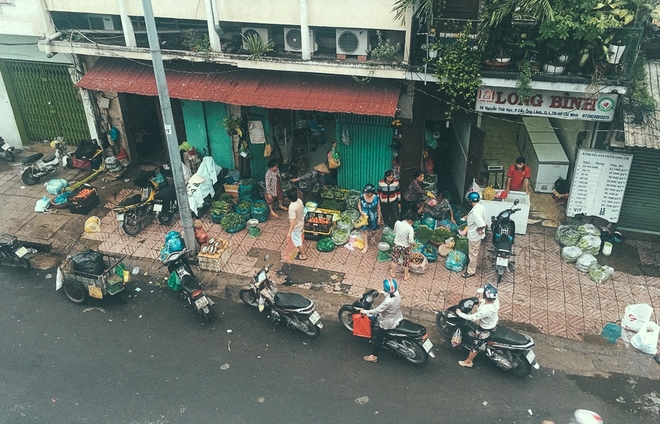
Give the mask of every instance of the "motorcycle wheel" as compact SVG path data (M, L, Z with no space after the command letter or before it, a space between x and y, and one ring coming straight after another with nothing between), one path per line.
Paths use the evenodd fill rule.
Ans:
M25 269L30 269L31 265L30 261L26 258L16 258L16 264L21 267Z
M446 318L443 314L439 313L436 317L436 323L439 331L441 335L445 338L449 340L452 338L453 332L454 331L452 327L446 322Z
M523 377L528 376L531 372L532 367L529 363L524 357L518 356L513 356L513 366L510 371L517 377Z
M502 280L502 274L498 274L497 280L497 284L499 284Z
M7 161L12 162L13 162L15 158L14 157L13 153L10 151L5 151L4 153L4 157Z
M72 302L77 304L81 304L85 302L87 297L87 292L84 288L83 285L76 281L68 279L64 279L63 286L66 297Z
M141 224L137 221L137 217L135 212L128 212L124 217L123 228L126 233L133 236L137 235L141 229Z
M301 321L302 326L299 330L304 333L304 334L313 338L319 337L320 333L320 329L315 325L308 319L304 319L306 320Z
M258 302L253 291L248 289L244 289L239 291L239 296L242 301L249 306L258 307Z
M32 168L27 168L23 173L22 175L22 179L23 183L29 186L37 185L39 181L39 177L34 177Z
M353 332L353 318L352 320L353 311L351 307L344 306L339 310L338 315L339 320L346 330Z
M212 316L211 311L207 306L206 310L203 310L201 311L207 323L210 323L212 319Z
M174 217L174 213L170 212L166 212L168 213L160 213L158 216L158 221L163 225L171 225Z
M412 356L407 353L403 355L405 359L409 362L414 365L421 365L425 364L428 360L428 354L423 348L420 344L405 339L398 342L403 344L407 350L412 350L413 354Z

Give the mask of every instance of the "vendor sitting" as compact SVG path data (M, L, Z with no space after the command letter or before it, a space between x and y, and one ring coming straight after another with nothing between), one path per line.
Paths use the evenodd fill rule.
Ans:
M303 202L311 201L314 194L319 192L321 187L331 182L329 181L330 175L330 171L325 163L318 164L311 171L290 180L298 189L302 194Z
M451 223L456 224L451 206L444 192L439 192L437 198L431 198L422 204L418 211L418 213L425 217L427 216L439 221L444 221L449 220Z

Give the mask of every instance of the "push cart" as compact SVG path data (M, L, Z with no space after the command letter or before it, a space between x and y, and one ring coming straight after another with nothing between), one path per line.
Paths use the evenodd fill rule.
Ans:
M122 263L125 256L117 256L103 253L104 271L98 275L74 270L70 257L68 258L60 265L59 270L62 274L64 293L71 302L78 304L83 304L89 297L101 299L105 296L112 296L124 290L124 269Z

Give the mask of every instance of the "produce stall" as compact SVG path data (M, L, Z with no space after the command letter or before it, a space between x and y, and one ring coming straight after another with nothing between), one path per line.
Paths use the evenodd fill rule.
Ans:
M492 216L496 216L502 211L514 207L513 202L519 199L519 204L514 206L521 209L510 217L515 222L516 228L516 234L526 234L527 223L530 209L530 197L524 192L510 191L506 199L500 199L496 198L490 201L482 199L480 202L485 206L486 210L487 222L490 228L490 220Z
M318 240L321 238L328 237L331 233L334 227L334 214L339 214L339 211L320 209L315 209L314 211L308 212L305 217L304 227L303 231L306 239L313 240Z

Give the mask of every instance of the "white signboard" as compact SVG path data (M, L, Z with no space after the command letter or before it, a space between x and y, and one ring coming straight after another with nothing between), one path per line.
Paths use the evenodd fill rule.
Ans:
M496 88L483 86L478 90L475 108L476 112L552 117L563 119L578 119L588 121L612 121L616 107L618 94L600 94L576 93L545 91L539 91L532 95L528 100L522 101L519 96L516 88Z
M574 216L580 214L599 217L614 223L618 220L633 155L600 150L586 149L580 149L577 156L567 207L567 216Z

